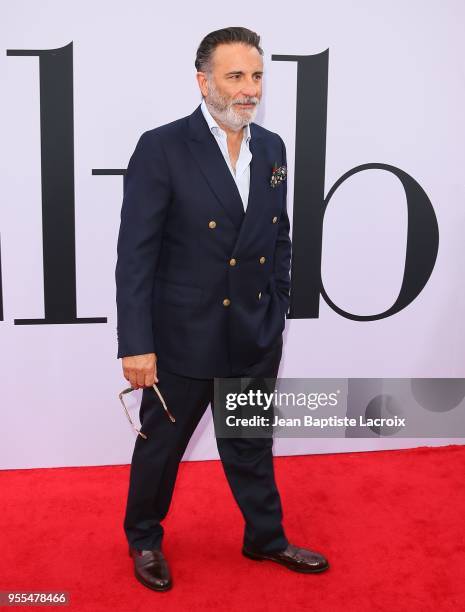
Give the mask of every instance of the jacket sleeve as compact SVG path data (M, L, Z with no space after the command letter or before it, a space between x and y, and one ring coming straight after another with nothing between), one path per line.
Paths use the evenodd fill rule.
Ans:
M117 358L154 352L152 321L152 296L154 275L156 270L162 238L163 227L171 197L169 174L167 163L159 136L151 132L143 132L130 159L123 182L123 199L120 217L120 225L117 244L117 260L115 272L116 290L118 349Z
M279 221L277 239L274 262L274 274L277 292L283 304L284 312L288 312L290 300L290 288L291 284L290 279L291 253L290 224L287 212L287 178L282 184L284 203L281 215ZM282 165L287 166L286 151L285 145L280 137L282 148Z

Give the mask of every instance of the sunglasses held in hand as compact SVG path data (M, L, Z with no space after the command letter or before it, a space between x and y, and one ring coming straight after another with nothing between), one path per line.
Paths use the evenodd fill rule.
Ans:
M130 423L133 428L137 433L139 435L145 439L147 439L147 435L142 432L137 428L133 422L125 404L123 398L123 396L135 390L133 387L129 387L120 392L118 396L122 404L127 417ZM151 385L157 394L168 417L174 424L175 418L168 409L160 391L159 390L156 384Z

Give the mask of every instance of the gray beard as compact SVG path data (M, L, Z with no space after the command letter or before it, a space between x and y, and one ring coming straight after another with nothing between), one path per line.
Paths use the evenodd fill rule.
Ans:
M245 98L242 102L256 102L255 106L251 111L247 111L247 116L243 115L234 108L234 103L228 101L225 97L221 95L213 84L212 80L208 80L209 91L205 99L207 107L213 117L218 121L233 131L238 131L248 124L254 121L258 110L259 101L255 98Z

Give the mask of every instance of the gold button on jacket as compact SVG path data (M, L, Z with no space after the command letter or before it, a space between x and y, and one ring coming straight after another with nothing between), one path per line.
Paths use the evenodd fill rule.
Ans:
M273 224L277 223L278 218L275 216L274 218L273 216L272 222Z
M223 305L225 306L229 306L231 302L230 301L228 298L225 298L223 301Z
M264 264L266 260L266 259L263 255L259 260L260 264Z
M215 221L213 220L211 220L208 225L210 229L212 229L216 228L216 224L217 225Z
M231 266L235 266L237 262L238 261L234 258L231 258L229 262L230 267Z

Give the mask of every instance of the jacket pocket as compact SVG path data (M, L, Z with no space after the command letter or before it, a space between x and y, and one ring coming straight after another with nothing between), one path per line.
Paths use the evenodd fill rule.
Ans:
M160 278L156 278L154 284L153 295L154 301L159 301L175 305L184 306L196 306L201 300L203 289L196 287L175 283Z

